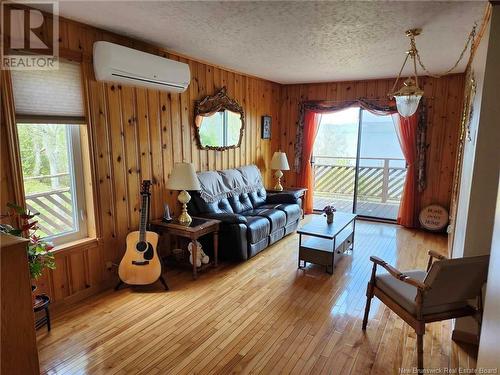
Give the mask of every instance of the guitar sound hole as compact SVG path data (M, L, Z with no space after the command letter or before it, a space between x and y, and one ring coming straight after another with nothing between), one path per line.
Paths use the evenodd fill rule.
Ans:
M146 251L148 247L148 243L146 242L138 242L136 246L137 251L142 252Z
M148 260L152 260L154 256L154 252L153 247L150 243L147 243L147 250L143 255L144 259Z

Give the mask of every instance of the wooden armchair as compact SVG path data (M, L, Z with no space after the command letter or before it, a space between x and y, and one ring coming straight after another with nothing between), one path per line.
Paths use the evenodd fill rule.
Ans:
M362 328L366 329L372 296L377 297L416 331L417 337L417 366L420 374L423 369L423 338L426 323L468 316L475 316L480 323L482 311L481 289L487 278L489 255L483 256L449 259L431 250L428 264L427 271L417 270L402 272L393 267L378 257L371 256L370 260L374 263L367 289L367 298ZM377 266L384 268L387 272L377 274ZM470 301L476 299L475 306L470 305Z

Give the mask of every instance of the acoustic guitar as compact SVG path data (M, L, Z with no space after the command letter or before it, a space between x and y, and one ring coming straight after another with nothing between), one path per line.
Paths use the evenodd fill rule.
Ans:
M118 289L122 282L127 284L136 285L142 285L151 284L160 279L167 289L166 285L161 275L161 264L157 253L158 233L146 231L149 217L150 195L150 188L151 182L148 180L144 180L141 186L141 201L140 224L139 231L135 231L128 234L126 240L126 251L119 265L118 272L121 282L116 288Z

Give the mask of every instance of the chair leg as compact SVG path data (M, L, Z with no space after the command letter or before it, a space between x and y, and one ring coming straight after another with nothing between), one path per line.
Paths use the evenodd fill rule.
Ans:
M368 320L369 313L371 305L371 301L373 297L373 288L371 285L371 283L368 283L367 290L367 294L366 292L367 298L365 308L364 316L362 326L362 330L366 330L366 328Z
M418 334L417 332L417 369L419 374L423 373L423 334Z

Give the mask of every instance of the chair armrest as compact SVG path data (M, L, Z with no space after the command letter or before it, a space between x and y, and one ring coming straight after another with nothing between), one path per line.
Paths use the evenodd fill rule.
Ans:
M298 200L298 197L293 193L285 192L281 192L283 193L276 193L268 194L266 198L266 203L273 204L277 204L288 203L297 204Z
M225 223L232 224L245 224L247 223L247 219L243 216L238 214L226 213L205 213L207 214L198 215L205 218L219 220Z
M403 282L413 286L423 291L430 288L420 281L412 278L397 269L381 259L375 256L371 256L369 259L377 265L379 265L385 269L389 274Z

